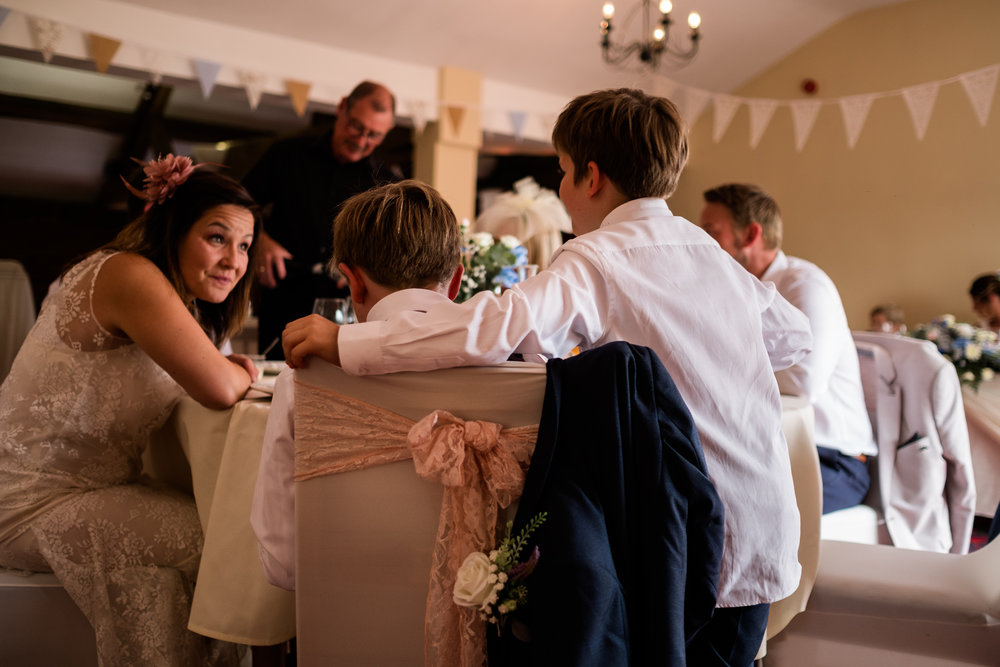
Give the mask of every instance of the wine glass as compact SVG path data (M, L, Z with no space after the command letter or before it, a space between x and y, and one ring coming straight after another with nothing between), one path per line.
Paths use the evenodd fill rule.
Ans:
M339 325L347 324L355 321L350 299L348 298L318 298L314 300L312 313L320 315Z

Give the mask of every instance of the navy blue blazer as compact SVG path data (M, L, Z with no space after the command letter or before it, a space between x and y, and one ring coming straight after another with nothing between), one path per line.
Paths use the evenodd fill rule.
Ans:
M528 580L528 606L498 639L490 639L490 665L564 665L604 667L635 665L685 665L685 644L710 618L714 607L724 539L723 506L708 475L700 441L691 416L672 379L652 350L624 343L612 343L564 360L551 360L547 365L547 386L539 434L514 526L515 535L537 512L548 511L548 520L531 538L541 551L537 568ZM513 637L509 627L520 624L532 637L527 644Z

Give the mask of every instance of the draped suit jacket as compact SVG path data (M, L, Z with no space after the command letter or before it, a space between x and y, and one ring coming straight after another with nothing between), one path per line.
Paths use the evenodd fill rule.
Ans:
M723 507L708 473L695 425L673 381L651 349L618 342L547 364L547 386L538 438L515 523L514 532L543 510L549 517L534 537L541 553L537 568L528 579L528 609L523 619L531 635L530 643L505 647L512 652L499 661L495 650L490 664L579 665L685 665L685 642L709 619L714 608L724 540Z

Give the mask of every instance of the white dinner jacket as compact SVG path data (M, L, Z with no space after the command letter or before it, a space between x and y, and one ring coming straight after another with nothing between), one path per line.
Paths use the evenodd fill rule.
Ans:
M901 393L899 435L894 446L879 439L880 457L892 457L892 466L886 465L883 458L879 467L879 482L886 525L894 544L900 547L952 553L967 553L975 509L975 487L968 434L959 379L953 365L939 353L933 343L894 334L853 332L854 340L879 345L889 353L895 370L894 386Z

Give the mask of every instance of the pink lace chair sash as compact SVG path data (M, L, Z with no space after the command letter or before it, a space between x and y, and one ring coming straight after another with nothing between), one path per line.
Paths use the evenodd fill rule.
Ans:
M425 479L440 482L445 488L432 562L425 618L425 664L475 666L486 664L485 627L476 610L456 606L451 597L457 571L465 557L473 551L490 551L497 542L497 518L500 510L519 498L537 435L537 425L504 429L494 422L464 421L443 410L434 411L416 423L395 413L321 387L295 381L295 481L299 481L413 458L418 474Z
M296 381L294 417L295 463L294 480L301 481L322 476L387 464L412 458L405 438L414 421L392 412L321 387Z

